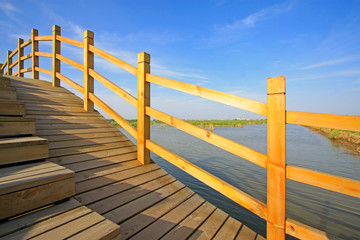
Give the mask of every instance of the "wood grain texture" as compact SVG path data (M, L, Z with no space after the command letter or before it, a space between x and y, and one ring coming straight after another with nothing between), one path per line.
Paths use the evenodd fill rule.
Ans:
M55 87L59 87L60 85L60 80L56 75L56 73L60 73L61 69L61 61L58 59L56 57L57 54L61 55L61 42L58 40L56 40L56 36L59 35L61 35L61 29L59 26L55 25L53 26L52 43L52 85Z

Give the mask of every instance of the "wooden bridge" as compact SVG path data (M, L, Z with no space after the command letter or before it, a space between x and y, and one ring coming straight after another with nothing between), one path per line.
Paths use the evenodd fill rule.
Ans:
M134 67L94 46L93 33L87 30L84 34L84 43L61 36L60 27L54 26L52 35L38 37L38 31L33 28L31 39L25 42L19 38L17 49L8 52L6 63L1 65L0 94L0 239L201 239L262 239L264 238L193 192L150 160L150 150L267 221L267 239L284 239L286 234L302 239L335 239L329 234L286 217L285 208L286 178L360 198L360 181L314 171L286 164L285 149L285 127L287 123L360 131L360 117L289 111L285 109L285 77L268 78L268 102L263 103L150 74L150 56L145 53L138 54L138 66ZM174 89L266 116L268 120L268 149L266 155L154 109L150 107L150 83ZM154 142L150 137L150 117L155 118L267 169L267 204L262 202L198 167ZM94 70L94 53L138 77L138 96L134 97ZM94 94L94 78L138 109L138 125L137 130ZM84 60L82 64L61 55L61 43L70 44L84 49ZM83 87L60 72L60 61L84 71L84 82ZM108 114L137 140L136 146L94 109L94 104ZM47 70L39 67L39 57L52 58L52 70ZM39 52L39 41L52 41L52 53ZM83 100L59 85L62 80L83 94ZM52 75L52 83L39 80L39 72ZM30 67L24 68L24 61L32 59ZM31 45L31 52L25 55L23 49ZM25 72L32 72L32 78L23 78ZM16 65L17 71L12 73Z

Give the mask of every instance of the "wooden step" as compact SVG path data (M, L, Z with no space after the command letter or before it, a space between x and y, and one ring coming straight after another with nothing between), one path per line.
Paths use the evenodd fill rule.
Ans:
M34 135L35 133L35 119L33 118L12 117L1 117L0 115L0 137L11 137L15 136Z
M4 77L0 77L0 87L10 87L10 80L9 79Z
M49 162L39 162L41 163L24 164L16 166L4 168L0 170L0 219L4 219L18 215L26 212L73 196L75 192L74 172L57 164Z
M12 87L0 87L0 100L8 100L15 101L16 99L16 89Z
M9 164L28 161L47 158L49 154L48 149L48 143L47 139L42 138L34 136L29 137L22 137L4 138L0 138L0 165Z
M33 237L43 239L87 239L91 240L100 239L107 240L114 239L119 239L120 227L116 224L106 219L97 213L86 207L81 205L79 202L72 198L70 200L58 203L53 206L36 211L0 224L0 239L29 239Z
M1 101L0 104L0 116L24 116L25 114L25 104L20 102L14 101Z

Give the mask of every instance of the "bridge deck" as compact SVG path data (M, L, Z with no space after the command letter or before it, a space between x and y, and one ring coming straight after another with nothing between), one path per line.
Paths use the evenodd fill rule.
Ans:
M53 88L50 83L37 80L12 77L11 86L16 87L18 100L26 103L26 116L36 119L36 135L49 139L49 160L75 171L76 191L75 197L79 202L110 220L120 225L121 239L188 239L264 239L251 230L195 193L162 169L155 163L143 166L136 160L136 146L125 136L98 113L88 113L83 111L82 100L69 91L63 88Z

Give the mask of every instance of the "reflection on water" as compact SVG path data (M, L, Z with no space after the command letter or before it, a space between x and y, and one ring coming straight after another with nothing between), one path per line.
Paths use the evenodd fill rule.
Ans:
M266 170L256 165L178 130L172 127L160 128L155 125L151 130L151 139L161 145L256 198L266 203ZM360 239L360 203L359 199L288 180L287 187L286 216L293 219L338 236L345 239ZM351 154L341 147L333 145L331 141L320 135L316 134L301 126L287 125L287 164L294 165L354 179L360 180L360 157ZM243 222L251 228L265 236L266 223L255 215L213 190L154 154L152 154L151 158L167 171L200 195L235 218ZM266 154L266 125L251 125L243 128L229 127L215 127L214 132L220 135L247 146Z

